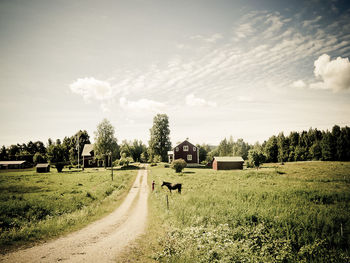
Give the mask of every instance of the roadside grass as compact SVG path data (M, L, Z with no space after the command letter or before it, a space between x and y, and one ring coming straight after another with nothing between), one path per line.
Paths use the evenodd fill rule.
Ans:
M0 247L2 252L12 250L20 246L26 246L38 241L45 240L79 229L111 212L117 207L131 187L137 173L137 170L115 170L113 182L109 171L104 169L87 169L83 171L65 170L61 173L54 172L37 174L34 169L12 171L0 171Z
M259 170L251 169L228 171L214 171L210 169L185 169L183 173L177 174L171 169L158 166L151 168L149 180L157 182L156 189L150 196L150 226L143 239L134 250L138 256L134 256L133 261L153 262L157 261L164 262L350 262L350 162L298 162L282 164L266 164ZM160 189L163 180L183 184L182 195L175 192L169 194L168 188ZM169 210L167 210L166 195L169 201ZM157 221L161 226L151 226Z

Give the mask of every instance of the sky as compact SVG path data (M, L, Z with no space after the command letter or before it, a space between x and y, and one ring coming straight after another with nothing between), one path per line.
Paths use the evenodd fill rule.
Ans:
M74 1L0 0L0 109L1 115L0 146L39 140L46 142L48 138L56 139L71 136L81 129L87 130L93 142L95 127L106 117L115 128L117 141L138 139L148 143L154 115L164 113L168 115L173 145L187 138L193 143L217 145L224 137L242 138L249 143L262 142L277 133L307 130L311 127L323 130L331 129L333 125L350 126L350 1L300 1L244 0L238 1L186 0Z

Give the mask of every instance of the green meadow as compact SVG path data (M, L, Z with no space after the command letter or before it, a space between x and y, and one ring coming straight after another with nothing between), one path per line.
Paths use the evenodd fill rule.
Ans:
M114 210L123 197L129 190L136 176L137 170L118 170L114 171L114 181L111 180L111 172L103 169L85 169L85 171L64 170L62 173L58 173L53 169L48 173L37 173L32 169L27 170L5 171L0 171L0 247L3 251L31 243L37 241L54 237L80 228L105 215Z
M172 169L161 166L151 167L149 181L155 180L157 186L150 198L150 226L147 233L135 248L133 261L188 262L349 262L350 232L350 162L298 162L282 164L264 164L260 170L250 169L227 171L214 171L210 169L202 169L186 168L182 174L176 174ZM183 184L182 195L174 191L171 195L167 188L159 188L163 180ZM169 210L166 201L168 195Z

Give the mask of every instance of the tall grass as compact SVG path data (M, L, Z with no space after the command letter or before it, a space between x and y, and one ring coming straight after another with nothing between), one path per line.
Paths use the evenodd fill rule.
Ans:
M269 164L258 170L251 169L236 171L215 171L208 169L187 169L180 176L169 169L156 167L151 169L151 176L158 184L164 181L183 183L183 191L181 195L174 193L170 195L166 189L157 188L151 196L151 202L156 208L162 221L172 229L160 242L164 248L153 255L156 260L171 262L260 262L323 262L328 261L349 262L350 232L350 163L330 162L305 162L303 163L289 163L285 165ZM166 195L168 195L170 210L166 206Z
M77 229L115 209L118 202L131 186L136 175L136 171L121 171L119 170L115 172L114 181L111 181L110 171L87 169L82 172L66 171L62 173L53 172L45 174L38 174L33 170L0 172L0 246L3 250L8 249L42 239L56 236L63 233Z

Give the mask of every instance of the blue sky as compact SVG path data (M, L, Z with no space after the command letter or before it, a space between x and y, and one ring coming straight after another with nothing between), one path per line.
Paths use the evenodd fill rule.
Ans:
M147 143L154 114L165 113L169 116L172 142L176 143L188 137L194 143L204 143L216 144L225 137L241 138L252 143L263 140L282 131L286 133L310 128L329 129L335 124L350 126L350 62L350 4L345 1L107 1L8 1L0 0L0 109L2 113L0 144L8 145L36 140L46 141L50 137L54 139L72 135L79 129L86 129L92 138L97 125L103 118L108 118L115 127L118 140L140 139Z

